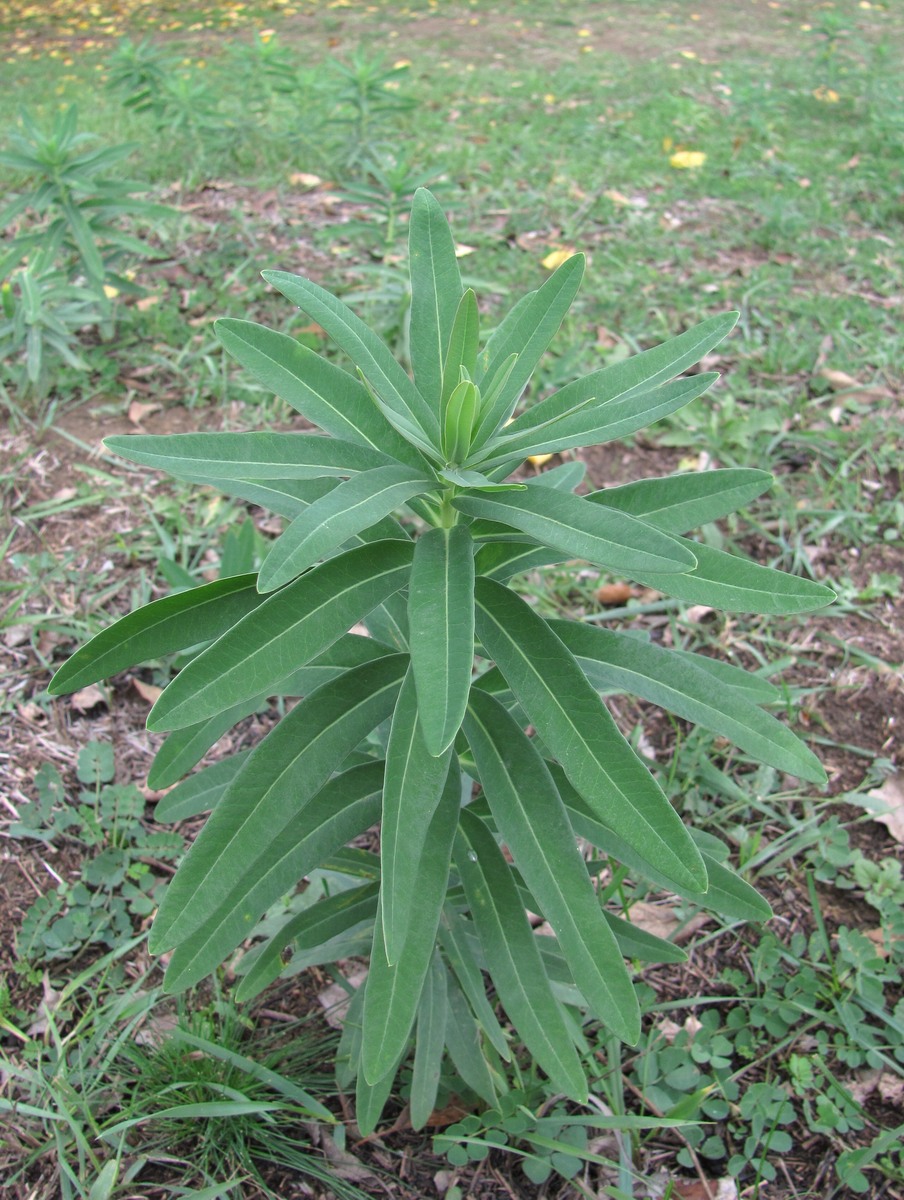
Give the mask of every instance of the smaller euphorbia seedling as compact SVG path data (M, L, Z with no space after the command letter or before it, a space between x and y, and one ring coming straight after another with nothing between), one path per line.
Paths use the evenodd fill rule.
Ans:
M771 684L734 666L587 624L543 619L511 583L531 567L579 558L692 604L771 614L804 612L830 602L830 589L721 552L685 535L751 501L771 484L764 470L731 469L682 474L576 495L584 468L571 461L524 482L509 478L525 459L624 437L686 404L711 386L715 373L683 374L731 330L737 315L714 316L662 345L588 375L518 409L532 373L575 296L585 264L577 254L512 309L481 347L477 298L463 287L450 228L434 197L416 194L410 220L412 378L352 311L313 282L280 271L265 278L327 332L358 368L353 375L282 333L232 318L216 324L222 344L263 383L327 433L213 433L109 438L108 448L132 460L241 497L286 518L258 573L219 580L152 603L117 622L78 651L53 679L51 691L64 693L148 659L202 645L155 702L147 726L169 732L149 774L154 787L174 783L224 732L269 696L302 697L255 748L218 761L181 782L157 807L164 819L212 810L164 897L150 936L154 952L171 951L166 986L181 989L210 973L254 932L263 912L324 864L348 885L294 914L245 956L239 996L251 996L280 974L290 947L297 963L331 961L370 946L370 971L345 1027L343 1075L358 1080L359 1126L373 1128L416 1030L411 1106L415 1126L431 1113L444 1053L475 1092L493 1104L510 1043L485 992L484 973L514 1029L556 1089L580 1100L587 1095L571 1004L631 1044L639 1035L639 1007L625 959L679 961L684 952L610 912L595 892L577 836L658 886L736 919L766 919L769 905L719 861L711 838L691 832L610 714L600 692L629 691L730 739L748 755L817 784L826 778L815 756L764 707L779 698ZM342 847L380 821L380 855ZM535 936L524 910L544 915L555 938Z

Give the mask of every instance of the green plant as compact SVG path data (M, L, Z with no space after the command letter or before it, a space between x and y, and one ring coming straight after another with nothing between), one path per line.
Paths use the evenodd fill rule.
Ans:
M133 918L146 918L156 905L152 895L160 880L146 860L177 857L182 848L181 839L172 833L147 831L143 822L145 799L135 785L116 785L113 749L108 743L89 742L79 753L75 774L82 785L76 805L67 804L65 783L53 764L43 763L35 777L36 799L20 806L18 819L9 828L10 837L33 838L52 844L63 838L79 843L89 855L75 884L59 878L57 888L38 898L27 910L17 934L17 951L25 965L67 959L90 945L116 946L132 934Z
M142 184L108 175L109 169L132 154L132 144L88 150L94 136L78 132L78 111L74 104L60 113L49 132L44 132L27 112L20 117L21 131L8 136L11 149L0 153L0 163L28 177L29 186L0 209L0 225L7 234L0 260L0 278L3 282L3 318L0 324L0 349L10 365L4 374L23 395L43 401L61 361L78 372L91 369L80 349L80 331L93 326L105 340L111 338L115 329L113 300L119 293L142 294L125 273L127 260L147 258L147 246L122 226L123 218L148 222L171 214L170 208L135 197Z
M403 79L407 77L410 64L401 62L387 68L382 55L370 56L363 50L351 55L348 65L336 59L329 62L330 71L323 84L327 100L333 104L332 126L347 129L346 139L339 152L344 158L343 167L348 170L360 169L396 139L398 117L416 107L414 98L403 94L398 90Z
M428 1118L445 1052L474 1091L492 1105L514 1050L485 993L483 970L524 1045L558 1091L582 1101L587 1093L576 1011L607 1026L611 1036L633 1044L641 1032L638 1002L624 958L681 961L684 951L608 911L621 880L598 888L576 846L576 834L651 882L740 921L766 919L769 905L711 854L712 840L687 829L608 711L598 691L627 690L708 727L779 769L820 784L825 776L813 753L761 706L779 699L771 685L729 664L670 650L630 635L540 616L506 583L531 565L582 558L689 602L766 613L801 613L829 602L832 592L681 536L738 508L770 485L767 472L741 469L679 475L575 495L584 469L572 461L525 482L510 478L526 457L620 438L697 397L715 380L713 373L680 375L731 330L735 315L712 317L656 348L570 383L512 418L536 364L578 291L584 259L575 255L517 305L480 348L476 297L462 287L451 232L434 197L418 191L409 223L412 380L347 306L307 279L274 271L265 278L325 329L359 369L356 378L283 334L237 319L218 322L219 339L240 362L329 435L263 432L110 438L107 446L130 459L265 505L289 521L258 570L167 597L127 616L78 651L51 681L57 695L162 654L209 642L166 688L149 716L149 728L189 740L269 695L304 696L256 748L207 767L166 796L168 815L213 810L164 897L151 934L154 952L172 948L165 984L178 991L210 973L252 933L260 915L318 866L330 864L356 882L297 913L247 955L240 996L252 996L282 971L289 946L304 961L335 961L354 937L372 947L367 985L355 994L340 1056L344 1080L357 1079L358 1125L373 1130L417 1025L412 1083L421 1124ZM380 854L341 848L382 818ZM555 937L534 936L524 908L545 915ZM346 632L363 621L370 636Z

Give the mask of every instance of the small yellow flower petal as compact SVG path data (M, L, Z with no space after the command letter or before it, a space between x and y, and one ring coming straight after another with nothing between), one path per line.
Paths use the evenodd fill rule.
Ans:
M553 458L553 453L544 453L546 454L541 454L529 456L527 461L536 466L542 466Z
M840 95L833 89L824 86L820 86L813 90L812 94L818 101L826 103L838 103L840 100Z
M675 169L694 169L701 166L705 163L707 155L703 152L697 151L680 150L671 155L669 161L671 166Z
M119 295L119 289L111 285L104 285L103 290L106 297L112 299Z
M546 269L551 271L556 269L576 253L572 247L561 247L552 251L543 258L541 265Z

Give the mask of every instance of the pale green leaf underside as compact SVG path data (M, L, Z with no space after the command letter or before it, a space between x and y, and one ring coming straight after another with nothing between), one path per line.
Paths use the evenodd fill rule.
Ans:
M640 1033L640 1015L635 993L619 949L603 914L577 847L564 805L540 755L505 709L490 696L474 690L464 726L483 788L497 827L527 885L553 929L577 985L594 1014L625 1042L635 1043Z
M421 898L412 886L432 819L449 772L450 748L436 758L427 749L418 718L418 700L413 674L410 668L401 689L393 716L387 748L380 845L382 887L381 902L384 945L388 961L394 965L401 955L414 910L421 904Z
M481 820L464 809L461 814L454 856L484 953L501 1002L527 1048L557 1088L578 1101L585 1102L587 1085L582 1068L559 1005L554 997L540 955L509 868L493 838Z
M434 949L437 930L446 893L453 839L460 806L460 782L457 764L453 763L426 834L419 863L409 885L418 901L412 908L408 932L398 961L393 965L388 962L382 935L382 918L378 911L373 947L366 987L363 1019L362 1070L368 1082L374 1084L394 1070L412 1029L425 979Z
M424 984L417 1015L417 1031L409 1102L412 1127L416 1130L423 1128L436 1106L445 1041L447 1009L447 973L438 952L434 952Z
M466 526L460 525L450 529L433 529L422 535L416 542L409 586L408 612L410 633L410 650L420 712L420 722L428 752L439 755L453 742L464 715L473 667L474 645L474 567L473 544Z
M333 851L364 831L378 817L382 776L379 764L355 767L331 780L305 806L293 807L291 795L284 795L278 824L274 824L266 846L260 854L249 854L232 863L231 887L207 919L176 945L167 968L165 984L169 991L181 990L210 974L248 936L263 913ZM207 899L202 892L191 901ZM214 814L223 811L223 801Z
M542 619L518 596L491 580L477 580L477 634L488 655L493 658L545 745L560 761L573 785L599 816L660 871L681 886L698 890L706 888L706 875L700 854L670 803L620 731L572 655Z
M283 951L291 945L297 950L313 948L365 922L372 922L376 916L379 884L371 883L360 887L338 892L311 905L286 922L270 939L243 957L242 964L243 973L235 994L236 1002L243 1003L253 998L278 977L284 968Z

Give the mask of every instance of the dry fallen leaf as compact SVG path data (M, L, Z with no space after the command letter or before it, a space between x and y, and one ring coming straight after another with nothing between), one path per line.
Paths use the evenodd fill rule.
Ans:
M634 589L627 583L604 584L597 590L596 599L599 604L605 606L613 606L625 604L635 595Z
M351 997L344 987L337 983L329 986L318 995L318 1000L325 1011L325 1019L333 1028L341 1029L350 1003ZM347 976L347 981L354 989L362 986L367 975L367 969L360 969Z
M630 914L631 923L640 929L666 940L674 940L676 944L686 941L698 930L710 922L711 918L705 914L699 913L683 924L675 914L675 910L669 906L639 901L631 905Z
M161 410L162 406L157 403L143 403L137 400L133 400L129 405L128 412L128 420L137 426L146 418L153 413Z
M315 174L303 172L295 172L289 176L289 183L295 186L304 187L312 189L321 185L323 181L322 178Z
M162 693L163 689L155 685L149 684L141 680L133 678L132 683L134 688L142 698L150 704L154 704Z
M904 780L899 776L890 776L880 787L867 793L870 798L879 801L886 806L888 811L874 816L873 820L886 826L893 839L900 844L904 844Z
M669 159L670 166L675 169L684 170L700 168L706 162L706 154L700 151L680 150L672 154Z
M105 697L95 683L74 693L70 698L70 706L78 712L86 713L101 703L106 703Z

